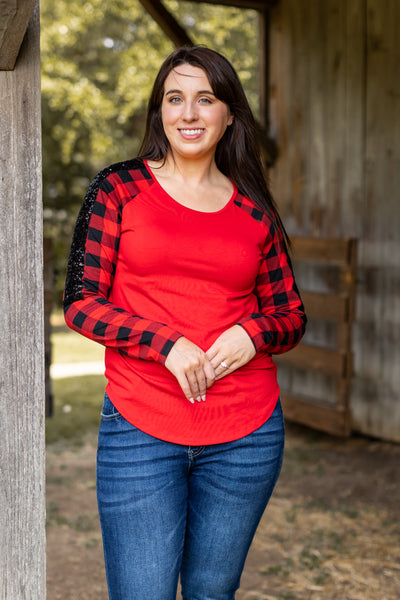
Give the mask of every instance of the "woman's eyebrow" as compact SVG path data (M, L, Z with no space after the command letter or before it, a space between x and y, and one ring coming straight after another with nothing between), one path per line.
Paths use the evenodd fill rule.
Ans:
M181 94L183 93L182 90L176 89L171 89L173 90L168 90L165 94L166 96L172 94ZM215 96L215 94L210 90L200 90L196 93L199 95L207 94L210 95Z

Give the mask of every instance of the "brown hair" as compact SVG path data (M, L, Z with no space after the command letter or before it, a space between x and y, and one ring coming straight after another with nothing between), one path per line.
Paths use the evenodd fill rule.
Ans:
M256 124L242 86L235 70L228 60L219 53L203 46L178 48L167 57L160 69L155 81L148 105L145 135L139 153L140 157L151 160L165 160L169 149L169 143L164 131L161 115L161 106L163 98L165 81L169 73L179 65L186 64L201 68L206 74L212 89L217 98L227 104L234 117L233 123L226 130L216 149L215 159L218 169L233 181L240 192L253 200L261 209L267 213L287 244L291 245L268 187L257 137Z

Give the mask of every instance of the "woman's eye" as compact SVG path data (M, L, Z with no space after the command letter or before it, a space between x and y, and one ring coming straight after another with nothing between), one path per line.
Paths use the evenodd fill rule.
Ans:
M169 100L169 102L175 104L173 103L178 103L182 100L178 97L171 97Z
M206 97L199 99L200 103L208 104L211 104L212 103L210 99Z

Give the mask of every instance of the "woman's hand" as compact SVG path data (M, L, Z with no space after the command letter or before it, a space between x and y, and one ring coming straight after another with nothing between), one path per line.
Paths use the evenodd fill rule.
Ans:
M206 354L215 372L215 379L218 380L231 373L251 360L255 356L256 352L255 348L247 332L239 325L235 325L222 333L207 351Z
M210 387L215 381L215 371L204 351L185 337L180 337L174 344L167 357L165 364L166 368L175 376L183 392L188 400L193 403L195 399L199 401L206 399L206 389Z

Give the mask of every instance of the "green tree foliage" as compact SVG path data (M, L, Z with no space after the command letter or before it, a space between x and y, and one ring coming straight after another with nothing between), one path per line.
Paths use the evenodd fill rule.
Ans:
M154 78L163 59L172 51L174 46L144 9L138 0L57 0L41 0L42 95L45 233L55 240L55 264L58 274L56 288L60 291L63 285L65 265L74 222L87 186L96 172L106 165L135 155L142 139L146 105ZM221 52L233 62L243 83L254 111L258 112L258 28L256 12L237 8L174 0L165 0L165 5L186 30L194 42L207 45Z

